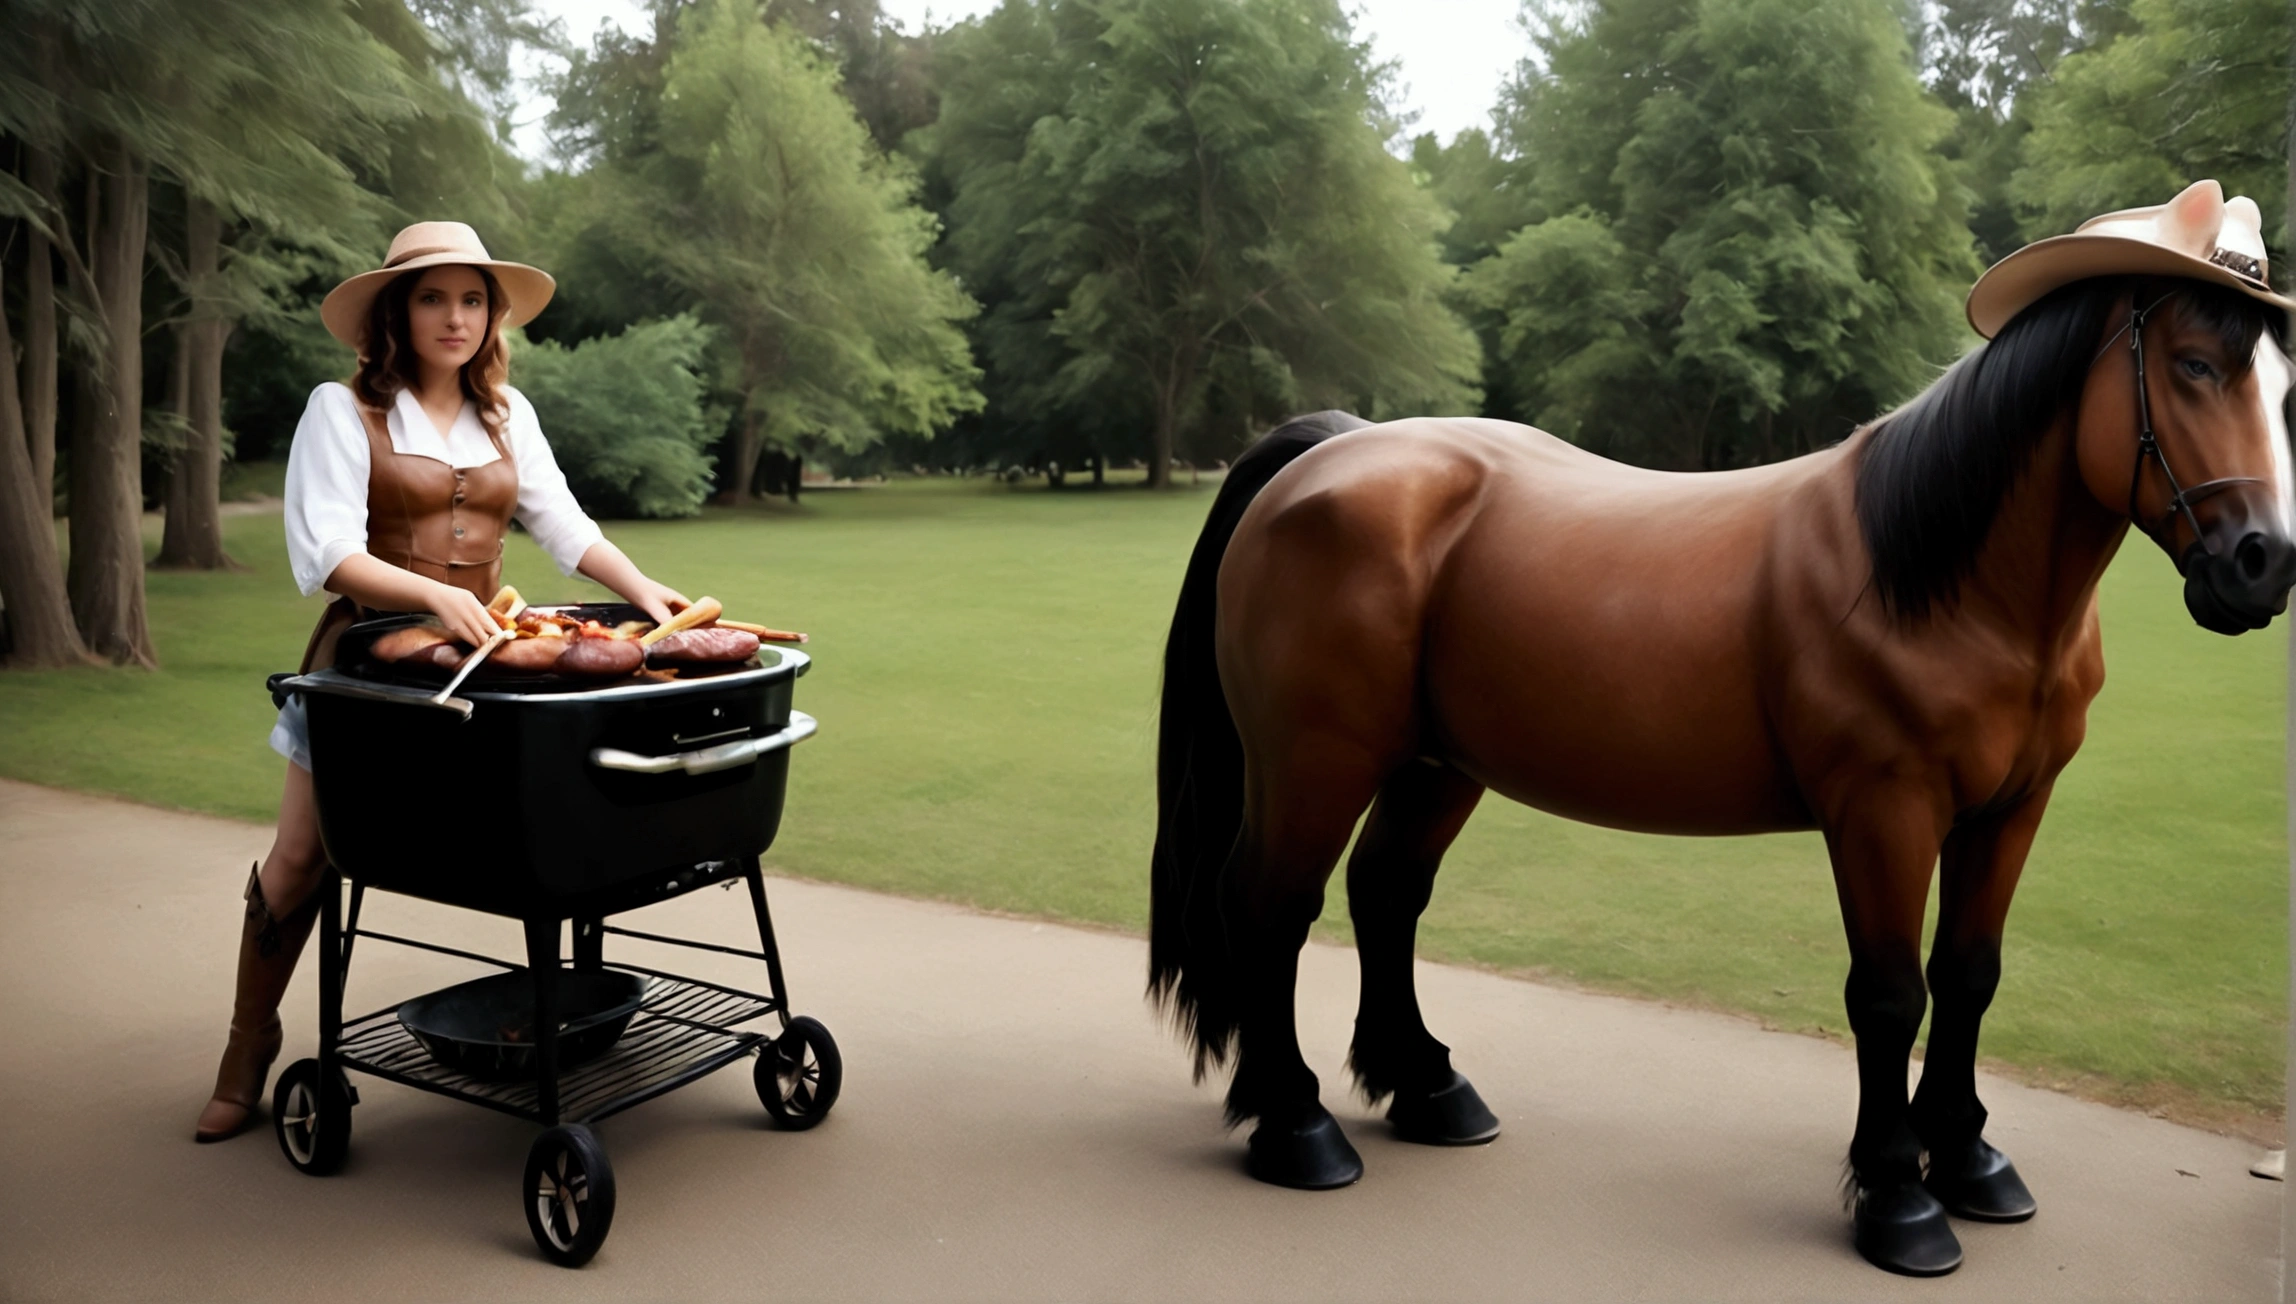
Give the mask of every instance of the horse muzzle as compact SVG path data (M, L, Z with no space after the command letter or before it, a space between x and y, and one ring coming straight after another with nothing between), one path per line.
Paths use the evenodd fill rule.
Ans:
M2187 549L2181 568L2185 579L2185 602L2192 617L2203 628L2228 636L2263 628L2287 609L2289 591L2296 582L2296 542L2279 533L2249 532L2232 548L2211 553L2199 542Z

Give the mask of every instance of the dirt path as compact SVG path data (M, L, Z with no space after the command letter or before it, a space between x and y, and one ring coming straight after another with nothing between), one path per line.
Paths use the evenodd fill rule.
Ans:
M0 1091L0 1299L269 1298L1150 1300L1285 1299L2264 1299L2277 1288L2280 1186L2248 1178L2246 1144L1994 1079L1985 1084L1997 1141L2018 1158L2043 1207L2025 1227L1961 1226L1968 1264L1942 1282L1892 1279L1856 1259L1834 1191L1854 1109L1855 1069L1846 1049L1730 1019L1425 965L1428 1015L1509 1129L1493 1147L1454 1153L1400 1145L1358 1107L1341 1113L1370 1170L1357 1188L1318 1196L1262 1188L1239 1175L1240 1139L1221 1136L1215 1092L1190 1087L1183 1058L1142 1007L1139 941L789 880L771 884L797 1011L823 1018L843 1046L848 1080L835 1115L809 1134L769 1131L741 1065L605 1123L621 1201L611 1238L590 1268L568 1273L539 1261L515 1195L529 1125L363 1077L348 1170L333 1179L303 1178L285 1165L267 1128L220 1147L188 1141L226 1022L237 891L265 830L0 781L0 980L12 997ZM1303 963L1302 1031L1334 1105L1355 987L1351 954L1314 946ZM362 942L350 989L358 1013L480 972L459 962ZM504 955L516 947L514 925L392 897L368 905L372 926ZM742 943L748 915L738 895L707 891L651 910L639 928ZM314 1029L309 962L288 1002L289 1057L310 1053ZM761 981L744 961L679 951L662 964L742 983Z

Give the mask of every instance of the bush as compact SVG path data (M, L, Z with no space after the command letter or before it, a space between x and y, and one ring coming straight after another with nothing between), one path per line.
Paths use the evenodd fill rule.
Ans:
M595 517L671 517L695 515L712 486L710 447L724 432L724 415L707 405L701 370L713 332L690 315L636 323L618 335L591 339L570 348L551 342L528 343L514 352L513 384L531 400L545 435L576 496Z

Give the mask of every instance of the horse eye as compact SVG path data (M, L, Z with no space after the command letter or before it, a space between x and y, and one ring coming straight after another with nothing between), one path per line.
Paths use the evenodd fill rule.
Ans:
M2214 376L2214 369L2209 363L2197 358L2186 358L2181 361L2181 366L2188 376L2197 381L2205 381Z

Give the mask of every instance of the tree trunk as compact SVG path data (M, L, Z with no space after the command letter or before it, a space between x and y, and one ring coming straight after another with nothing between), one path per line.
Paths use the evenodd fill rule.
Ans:
M732 461L732 472L718 494L717 501L724 505L743 505L752 501L752 486L761 450L757 429L757 418L755 412L745 412L736 433Z
M792 505L799 504L805 460L801 450L792 450L789 455L788 466L787 496Z
M1157 396L1155 423L1152 432L1152 446L1148 469L1148 488L1163 489L1172 487L1171 469L1178 417L1178 404L1175 396L1167 390L1160 390Z
M10 635L7 663L12 666L51 666L84 661L87 654L74 624L57 552L51 483L35 476L26 437L25 414L13 366L0 365L0 602ZM0 360L13 357L14 345L5 312L0 310Z
M1091 458L1092 482L1095 488L1103 487L1104 483L1105 457L1096 451Z
M223 347L229 324L218 314L214 285L220 263L221 221L212 205L192 197L186 216L186 268L191 300L190 319L178 330L178 413L185 421L186 444L175 455L167 489L165 528L157 565L200 570L226 569L232 566L221 539L219 496L221 459L221 376Z
M148 176L145 165L125 145L115 145L101 162L100 205L90 251L105 339L101 373L84 371L76 406L86 410L74 422L70 476L70 552L68 591L81 635L91 651L118 664L156 665L145 616L141 524L142 283L148 220Z
M52 518L58 404L58 343L53 257L48 239L35 231L30 233L25 296L25 332L20 395L22 419L30 453L30 481L41 498L44 513ZM26 147L27 181L41 197L53 201L57 183L57 165L53 155Z

